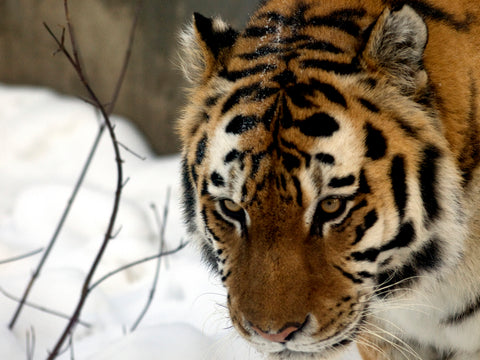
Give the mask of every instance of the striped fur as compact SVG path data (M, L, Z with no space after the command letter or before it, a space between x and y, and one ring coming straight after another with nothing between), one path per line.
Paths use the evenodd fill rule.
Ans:
M480 77L480 6L471 1L423 0L267 0L262 3L243 31L237 31L218 18L210 19L196 13L192 24L182 37L185 52L182 65L189 81L188 102L178 126L183 145L183 182L185 215L188 231L228 290L228 306L233 324L242 336L273 359L327 359L356 341L365 360L423 359L480 359L480 250L478 228L480 138L477 88Z

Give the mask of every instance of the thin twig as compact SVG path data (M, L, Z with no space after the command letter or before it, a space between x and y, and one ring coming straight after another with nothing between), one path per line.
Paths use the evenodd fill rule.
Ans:
M22 255L17 256L9 259L2 260L0 261L0 265L6 264L7 263L14 262L20 260L36 255L44 250L44 248L40 248Z
M28 360L33 360L34 358L34 353L36 340L34 327L33 326L29 329L27 329L26 334L26 356Z
M160 254L164 252L165 242L165 231L168 217L168 213L170 197L170 186L167 190L167 194L164 206L163 222L160 218L155 204L152 204L151 207L155 217L158 228L159 234L159 252ZM156 289L160 271L161 261L162 257L158 257L156 265L155 274L152 286L146 303L139 316L135 322L132 326L130 331L134 332L146 314L153 300Z
M101 125L98 130L98 131L84 165L74 187L66 206L44 253L31 277L17 308L9 324L9 329L12 330L16 322L26 300L29 295L34 283L39 276L50 253L56 242L59 235L70 212L71 208L82 185L100 141L105 129L105 125Z
M130 30L130 34L126 52L124 59L119 77L116 85L110 102L107 108L107 113L111 114L114 108L117 101L128 66L132 51L136 29L140 15L143 5L143 0L138 0L136 6L132 26Z
M104 281L113 276L121 272L130 268L158 258L167 256L172 255L178 252L187 246L189 242L181 242L175 249L159 253L136 261L125 265L114 270L106 274L100 278L95 282L90 285L89 291L91 291L99 285Z
M73 360L75 359L74 344L73 336L70 336L69 341L69 346L68 346L70 350L70 359Z
M71 316L45 307L37 304L25 301L24 305L29 307L60 318L68 320ZM8 292L4 289L0 287L0 293L11 300L15 301L20 303L21 299L16 297ZM91 328L93 326L92 325L88 323L81 320L79 320L79 324L87 328Z
M118 144L125 150L130 153L134 156L143 161L145 161L147 158L145 156L141 156L141 155L135 152L131 149L122 143L120 141Z

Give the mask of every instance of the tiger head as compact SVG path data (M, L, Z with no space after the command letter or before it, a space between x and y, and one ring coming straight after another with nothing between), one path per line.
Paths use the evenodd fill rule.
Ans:
M245 30L238 32L218 18L206 18L196 13L192 25L183 35L184 50L183 65L191 86L179 129L183 143L183 183L185 216L189 232L203 250L204 257L219 275L228 292L228 306L232 322L240 334L261 350L279 359L325 357L354 341L368 317L369 307L378 299L396 295L399 287L414 286L432 270L446 269L458 258L461 246L451 244L444 237L445 230L462 232L460 207L461 179L442 133L423 60L427 41L427 27L423 19L409 6L390 9L375 5L338 9L338 1L294 1L272 0L264 3L251 19Z

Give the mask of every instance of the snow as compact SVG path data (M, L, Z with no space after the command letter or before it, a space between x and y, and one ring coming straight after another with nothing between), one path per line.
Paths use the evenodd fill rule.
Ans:
M132 327L147 301L154 277L155 261L130 268L106 280L91 292L80 319L90 326L77 325L72 348L64 353L58 359L78 359L105 360L109 359L222 360L256 360L264 359L232 330L224 304L226 299L225 291L216 278L209 274L192 245L178 253L163 259L156 292L150 308L137 329L132 332ZM0 85L0 200L0 261L45 247L51 237L98 130L98 114L87 104L80 100L58 95L46 89ZM179 156L155 157L142 137L127 120L113 116L119 141L146 159L142 159L122 149L125 175L130 179L125 187L117 224L118 234L110 243L95 278L126 264L158 253L158 231L151 205L155 204L161 217L169 188L171 195L166 233L167 249L174 249L185 237L179 204ZM93 162L56 245L28 299L32 303L69 315L76 304L84 278L102 240L113 203L116 176L113 152L109 138L105 132ZM0 265L0 359L26 359L28 353L33 353L32 359L45 359L66 325L66 320L30 307L24 308L13 331L7 328L17 304L8 296L20 297L40 258L39 254L28 258ZM360 359L353 349L343 360Z

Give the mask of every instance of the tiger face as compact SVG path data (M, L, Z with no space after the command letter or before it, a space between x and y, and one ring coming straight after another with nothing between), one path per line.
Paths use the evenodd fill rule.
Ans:
M179 125L183 146L183 179L185 214L189 232L203 251L204 257L219 275L228 292L228 306L232 321L238 332L260 350L278 359L325 358L359 338L368 316L370 306L381 297L398 296L398 284L419 285L424 274L449 268L459 259L462 243L451 244L444 237L444 231L462 233L462 212L459 206L462 180L439 123L423 58L427 40L427 27L421 16L407 5L393 10L380 4L352 1L349 8L339 7L338 1L292 1L270 0L260 7L243 32L237 32L218 18L208 19L196 13L192 27L183 37L187 54L184 58L185 71L192 81L188 104Z

